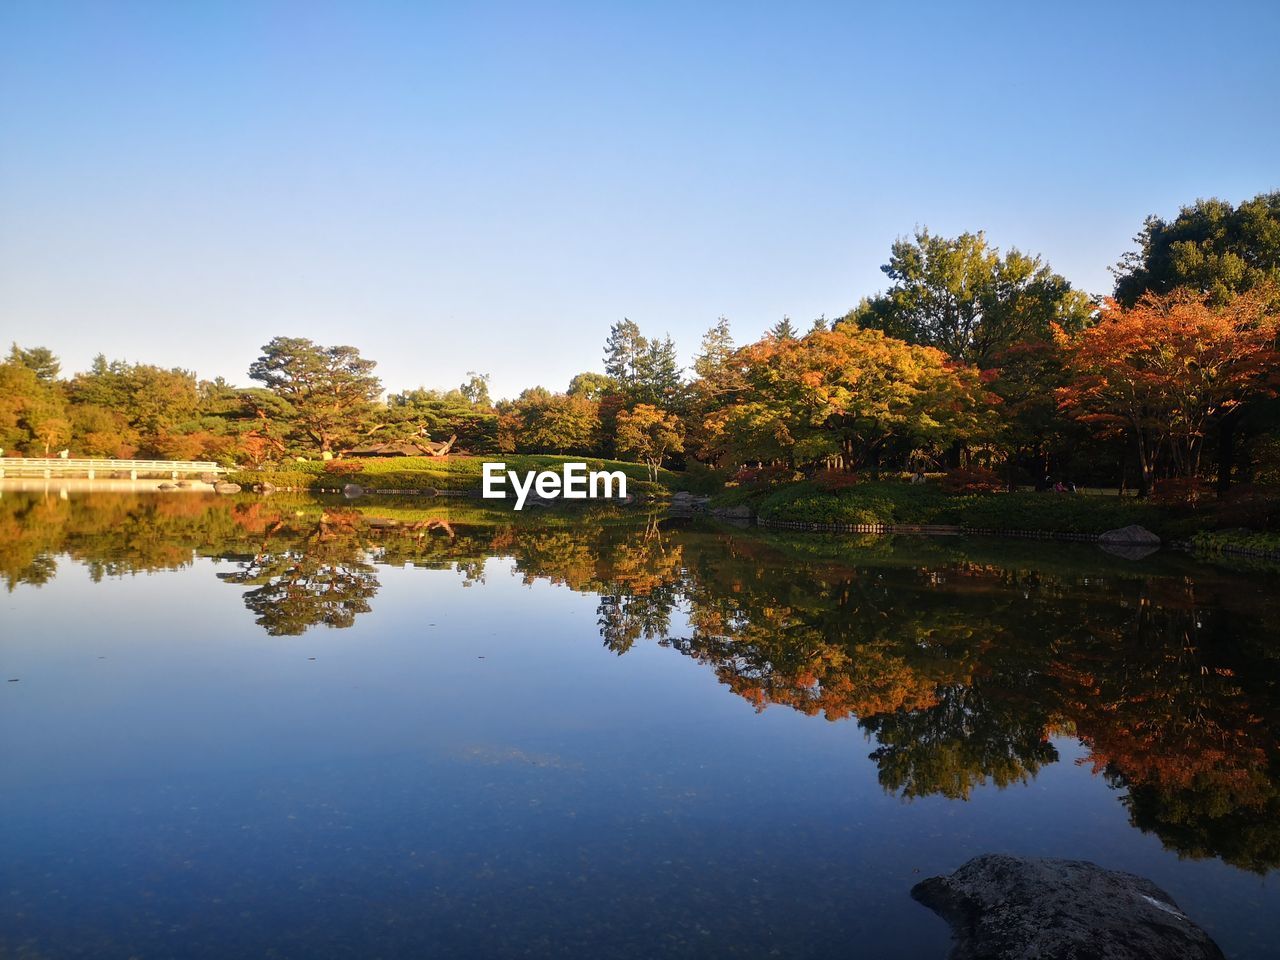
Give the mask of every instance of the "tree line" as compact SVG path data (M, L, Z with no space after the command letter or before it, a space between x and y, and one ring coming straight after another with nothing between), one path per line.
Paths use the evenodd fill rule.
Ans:
M456 438L456 448L476 453L545 453L625 457L658 466L793 476L825 469L842 473L948 469L980 473L1008 485L1057 479L1190 491L1268 476L1280 460L1280 350L1280 191L1234 205L1219 200L1197 201L1170 220L1148 218L1133 250L1116 265L1113 295L1097 300L1071 285L1038 256L994 247L981 232L943 238L924 229L894 243L882 269L890 285L840 317L818 319L802 331L786 317L755 341L738 346L724 317L707 330L691 369L682 368L672 338L648 336L629 318L613 324L603 349L603 370L580 373L561 392L534 386L512 399L492 400L486 375L474 373L453 390L415 389L385 395L372 362L351 346L322 346L304 338L276 337L249 367L250 389L200 379L190 371L96 358L89 371L62 379L58 360L48 349L14 347L0 369L0 446L11 454L45 455L68 447L85 456L203 458L254 466L295 457L338 457L366 443Z

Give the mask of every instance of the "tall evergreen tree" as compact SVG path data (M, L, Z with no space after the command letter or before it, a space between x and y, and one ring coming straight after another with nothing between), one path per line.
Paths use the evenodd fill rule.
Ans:
M60 363L56 355L47 347L20 348L17 343L13 343L10 350L9 362L17 363L33 371L41 382L51 383L57 379L61 369Z
M678 405L683 391L682 369L679 364L675 344L669 335L662 340L654 339L647 342L647 348L641 358L638 376L633 391L635 401L671 406Z
M648 342L642 335L638 325L625 317L611 327L604 354L605 370L624 390L634 387L640 376L640 371L649 348Z
M784 315L782 319L770 328L769 335L779 341L791 341L797 339L798 333L789 316Z

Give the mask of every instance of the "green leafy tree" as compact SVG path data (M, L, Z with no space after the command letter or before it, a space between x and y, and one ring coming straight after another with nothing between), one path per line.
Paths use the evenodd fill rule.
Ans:
M936 236L922 229L911 239L899 239L892 246L889 262L880 269L894 282L886 293L863 301L844 320L912 343L937 347L952 358L987 368L993 365L997 355L1016 343L1049 339L1054 325L1073 332L1081 327L1091 315L1091 300L1040 260L1013 249L1004 255L989 245L983 233L966 233L952 239Z
M609 376L595 372L588 371L575 375L570 382L567 392L569 396L580 396L593 401L600 401L604 396L616 390L617 386L614 380Z
M1173 221L1151 216L1135 240L1139 248L1125 255L1114 269L1116 277L1115 297L1122 305L1132 306L1146 293L1168 294L1178 287L1188 287L1210 297L1214 305L1223 305L1236 294L1267 284L1280 291L1280 190L1257 196L1236 206L1218 199L1200 200L1182 208Z
M430 438L441 440L456 436L458 447L474 452L494 452L497 448L499 415L491 404L479 401L487 394L487 385L485 391L457 389L444 392L421 388L390 395L385 410L381 412L378 436L385 439L419 439Z
M500 423L500 444L504 451L527 453L558 453L588 455L598 450L600 423L598 404L583 395L554 394L544 388L536 387L524 391L517 400L503 405Z
M468 379L459 388L463 397L473 406L487 408L492 407L492 401L489 391L489 375L469 371L467 375Z

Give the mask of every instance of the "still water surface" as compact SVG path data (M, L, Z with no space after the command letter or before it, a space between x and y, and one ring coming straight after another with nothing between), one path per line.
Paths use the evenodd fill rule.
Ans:
M908 896L912 884L986 851L1081 858L1151 877L1236 958L1273 957L1280 938L1280 600L1270 571L1227 571L1168 556L1133 563L1084 547L994 541L835 539L708 527L670 519L550 513L530 519L460 510L208 498L197 494L49 496L4 494L0 504L0 793L0 956L29 958L806 957L943 958L947 927Z

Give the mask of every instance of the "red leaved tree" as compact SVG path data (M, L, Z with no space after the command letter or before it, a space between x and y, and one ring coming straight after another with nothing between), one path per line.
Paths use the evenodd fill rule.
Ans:
M1148 493L1158 465L1164 463L1172 477L1197 478L1206 434L1243 403L1255 398L1275 395L1280 382L1280 352L1275 348L1279 318L1269 306L1272 297L1263 289L1241 294L1224 307L1214 307L1206 295L1181 287L1165 295L1149 293L1130 309L1108 299L1097 323L1070 337L1058 331L1058 339L1065 349L1071 378L1057 393L1060 406L1085 421L1128 433L1133 439L1141 471L1141 493Z

